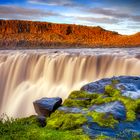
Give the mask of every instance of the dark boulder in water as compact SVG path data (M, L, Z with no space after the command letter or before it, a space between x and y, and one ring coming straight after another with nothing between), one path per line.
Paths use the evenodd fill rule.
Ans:
M59 107L60 107L61 103L62 103L62 99L58 97L54 98L43 98L39 100L34 101L33 103L36 113L40 116L48 116L53 112Z

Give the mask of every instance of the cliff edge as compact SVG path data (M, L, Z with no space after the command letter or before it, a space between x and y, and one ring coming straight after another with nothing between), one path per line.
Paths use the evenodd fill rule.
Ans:
M129 35L121 35L116 32L109 31L102 28L98 26L97 27L93 27L78 25L63 24L59 24L44 22L23 21L17 20L0 20L0 48L15 48L19 47L32 48L36 48L57 47L108 47L136 47L140 46L140 33L128 36Z

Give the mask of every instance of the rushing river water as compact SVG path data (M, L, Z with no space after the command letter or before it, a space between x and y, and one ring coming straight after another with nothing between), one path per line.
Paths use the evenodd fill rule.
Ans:
M140 75L140 48L136 48L132 49L62 49L30 50L1 50L0 53L0 114L5 113L9 116L16 117L23 117L35 114L32 102L43 97L54 97L58 96L64 99L68 97L70 91L78 89L83 85L101 78L114 76L125 75Z

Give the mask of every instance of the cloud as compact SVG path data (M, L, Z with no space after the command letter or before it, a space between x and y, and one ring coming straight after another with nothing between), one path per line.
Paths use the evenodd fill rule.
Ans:
M140 29L140 25L128 25L127 28L134 29Z
M101 18L87 17L74 17L78 20L83 20L90 23L98 23L111 24L116 24L120 22L118 19L110 18Z
M38 20L46 17L55 16L60 16L59 14L51 11L47 11L36 9L28 8L24 8L16 6L8 5L0 5L0 18L4 18L17 19L36 19Z
M28 0L29 3L44 4L46 4L52 6L75 6L75 2L74 2L71 0Z
M140 5L140 0L96 0L96 2L100 3L100 4L105 6L106 7L110 7L114 8L117 7L121 9L124 9L122 8L127 9L128 9L132 11L138 11L136 10L140 11L140 7L139 9Z
M121 12L118 10L114 10L106 8L92 8L88 10L86 10L86 11L92 14L97 14L106 16L118 19L126 20L125 19L131 20L136 22L140 22L140 15L132 15L131 13Z

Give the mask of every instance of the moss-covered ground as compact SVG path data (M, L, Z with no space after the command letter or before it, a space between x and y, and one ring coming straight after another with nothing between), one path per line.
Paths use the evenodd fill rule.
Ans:
M87 135L83 134L83 130L79 128L80 129L71 130L66 130L64 127L64 130L54 129L52 129L48 127L47 126L42 128L39 124L35 116L32 116L32 117L20 119L12 120L11 119L4 122L0 121L0 140L89 140L89 138ZM75 124L79 124L78 122ZM60 120L62 119L60 118L59 118ZM77 125L76 128L78 128ZM80 120L75 120L78 121ZM85 121L84 119L83 121ZM68 123L67 125L69 125ZM66 128L68 129L68 127Z

